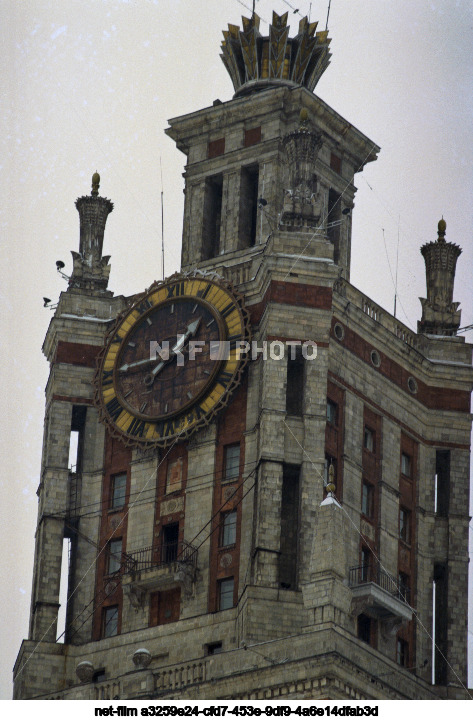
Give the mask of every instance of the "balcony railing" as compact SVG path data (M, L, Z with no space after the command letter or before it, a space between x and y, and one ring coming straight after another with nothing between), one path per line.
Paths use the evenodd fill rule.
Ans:
M402 581L397 581L387 573L382 570L379 564L372 564L368 565L363 565L350 568L349 573L349 586L353 587L365 584L374 583L382 589L394 597L407 604L410 604L410 588Z
M122 573L131 573L164 567L174 563L181 563L196 567L197 561L197 548L184 541L170 543L151 546L129 553L122 554Z

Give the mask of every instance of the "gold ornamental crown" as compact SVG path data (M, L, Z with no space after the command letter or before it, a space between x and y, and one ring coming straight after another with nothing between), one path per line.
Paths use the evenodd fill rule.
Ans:
M306 16L299 22L299 32L294 38L290 38L287 24L288 12L280 16L273 12L273 17L268 36L262 36L259 31L260 17L254 13L251 18L242 17L243 31L239 26L228 24L228 30L223 31L222 52L221 57L233 82L236 96L278 85L295 86L301 85L312 91L330 62L328 31L316 32L317 22L310 23Z

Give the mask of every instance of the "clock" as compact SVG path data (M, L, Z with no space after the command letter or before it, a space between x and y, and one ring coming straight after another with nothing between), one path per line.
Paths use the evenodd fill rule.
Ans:
M188 437L197 429L207 424L229 400L240 381L247 354L241 352L242 344L249 339L249 317L242 300L229 283L214 275L210 276L195 271L191 274L173 276L165 281L156 283L120 315L107 337L105 345L98 358L95 379L95 404L99 409L100 417L114 436L120 436L127 445L142 446L164 446Z

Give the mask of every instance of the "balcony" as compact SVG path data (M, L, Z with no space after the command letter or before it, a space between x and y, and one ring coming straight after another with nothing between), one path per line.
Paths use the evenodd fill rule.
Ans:
M197 567L197 548L185 541L179 541L170 543L151 546L129 553L122 554L122 564L121 569L123 590L129 594L132 605L137 607L142 605L144 593L181 587L185 595L191 595Z
M381 569L380 564L372 564L353 567L349 570L349 586L352 590L352 613L357 616L363 613L379 620L388 622L394 627L412 619L413 612L410 606L410 588L405 584L396 582L394 578Z

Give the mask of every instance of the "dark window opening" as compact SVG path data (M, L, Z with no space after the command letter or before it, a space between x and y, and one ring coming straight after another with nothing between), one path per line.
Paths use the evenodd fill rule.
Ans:
M362 485L362 513L368 518L372 518L374 514L374 487L370 484L364 481Z
M411 513L408 509L401 507L399 514L399 538L407 544L410 544L411 540Z
M230 446L226 446L224 450L224 481L228 481L239 477L240 457L240 444L235 444Z
M434 649L434 677L436 685L447 685L447 680L448 660L449 656L448 641L448 577L446 564L437 562L434 566L435 610L435 634L433 640L435 644Z
M257 229L258 196L259 178L259 169L257 165L241 169L240 193L239 216L239 248L253 247L256 243Z
M284 466L283 473L281 504L281 522L279 568L279 584L281 588L290 589L295 589L297 585L298 561L299 512L299 479L300 471L299 467Z
M224 610L233 607L234 603L233 599L234 593L234 577L229 578L220 580L218 583L219 591L218 595L219 599L219 610Z
M113 509L121 508L125 505L126 497L126 488L127 476L126 472L117 474L112 477L111 486L111 496L110 507Z
M236 541L237 513L236 509L222 514L221 527L220 545L225 546L234 545Z
M331 188L329 191L328 204L327 231L329 240L334 244L334 262L339 263L340 253L341 219L341 195Z
M205 184L205 189L203 215L202 260L206 260L216 257L219 253L221 222L223 183L223 177L221 174L206 179Z
M340 157L335 154L336 153L331 152L330 162L330 166L333 170L339 174L341 174L341 170L342 162Z
M85 425L86 420L87 406L74 405L72 409L71 427L71 431L69 453L69 468L72 473L82 473L84 445Z
M338 417L338 406L335 402L330 399L327 399L327 407L326 411L327 421L331 424L335 426L337 425Z
M304 379L304 360L302 356L296 355L295 359L288 357L287 368L286 401L286 411L288 415L301 416L303 413Z
M206 644L205 649L205 655L215 655L220 653L223 651L223 647L222 642L213 642L215 643Z
M400 599L406 603L410 603L410 579L409 575L403 572L399 572L398 580Z
M162 561L165 563L169 563L173 562L177 559L178 551L179 527L179 523L172 523L167 525L163 526L162 533L163 544L162 549Z
M372 619L368 616L364 614L360 614L357 619L357 635L359 639L368 644L371 644L372 638Z
M447 516L449 512L450 478L450 450L436 450L436 498L435 511L441 516Z
M105 638L111 637L117 635L118 631L118 606L111 606L103 609L102 624L102 637Z

